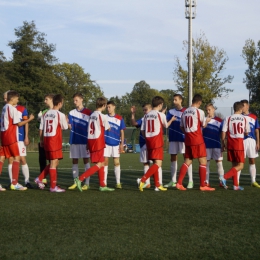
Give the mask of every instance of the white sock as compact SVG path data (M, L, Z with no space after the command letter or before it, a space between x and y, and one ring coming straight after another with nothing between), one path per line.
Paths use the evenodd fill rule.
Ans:
M89 185L90 179L90 177L89 177L85 179L85 184L88 185ZM90 167L90 163L86 163L88 164L85 164L85 171L89 169Z
M158 170L159 174L159 182L161 186L163 182L162 177L162 169L160 166Z
M23 165L21 166L23 175L24 175L25 180L25 184L28 183L29 183L29 169L28 164Z
M239 185L239 182L241 171L239 171L237 173L238 183Z
M11 184L12 182L12 164L8 164L8 172L10 180Z
M79 176L79 173L78 164L74 164L72 165L72 169L73 179L74 179Z
M106 186L107 184L107 180L108 170L108 166L104 166L104 180Z
M251 177L251 183L255 182L256 180L256 169L255 164L250 164L249 166L249 170Z
M188 172L189 182L193 182L193 176L192 167L192 163L188 168Z
M176 178L177 180L176 176L177 178L177 161L172 161L171 164L171 174L172 182L176 182L175 183L177 182Z
M121 172L120 165L117 166L116 167L115 165L114 170L116 181L117 184L120 184L120 178Z
M224 172L222 160L221 162L217 162L217 168L219 176L220 177L224 175Z
M210 161L207 161L206 172L206 181L209 185L209 178L210 170L209 165L210 167Z
M148 171L149 167L148 165L144 165L144 174ZM150 185L150 178L148 178L145 183Z

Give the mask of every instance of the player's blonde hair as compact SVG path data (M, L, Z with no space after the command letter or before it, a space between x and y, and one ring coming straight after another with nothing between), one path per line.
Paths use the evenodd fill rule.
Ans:
M214 105L212 103L208 103L205 107L206 110L208 107L213 107L215 109Z

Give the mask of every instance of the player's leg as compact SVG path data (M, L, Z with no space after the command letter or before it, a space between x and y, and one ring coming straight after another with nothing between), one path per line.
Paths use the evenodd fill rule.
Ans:
M171 178L170 182L163 186L167 188L168 187L176 187L177 179L177 154L170 154L171 158L170 157L171 163L170 169L171 173ZM169 146L169 150L174 148L170 148L170 145L174 146L174 142L170 142Z
M112 146L106 145L106 146L104 150L104 166L105 180L106 186L107 184L108 168L109 160L109 159L112 155Z
M203 191L215 191L215 188L210 188L212 187L207 186L206 179L206 171L207 161L207 157L205 156L206 157L202 157L198 158L199 164L199 168L200 184L200 190Z
M87 158L83 158L84 168L86 172L90 167L89 157ZM85 183L82 188L84 190L85 190L89 189L90 181L90 177L89 177L85 179Z
M105 155L104 160L104 180L106 185L107 185L107 181L108 171L109 157L106 157Z
M45 168L47 164L46 163L46 156L45 152L44 147L41 146L39 142L38 144L39 158L40 173L41 172L45 169Z
M114 170L116 181L116 188L118 189L122 189L122 184L121 186L120 180L121 174L120 161L119 157L113 157L114 165Z
M3 150L2 146L1 148L0 146L0 174L1 176L3 165L5 160L5 156ZM2 187L1 183L0 185L0 191L6 191L6 189Z
M50 192L65 192L65 189L61 189L61 188L57 186L57 168L59 164L59 159L54 158L56 159L51 159L50 164L49 172L50 176Z
M9 157L8 160L8 173L10 181L10 185L12 182L12 166L14 159L13 157Z
M207 158L206 173L206 185L209 186L210 186L209 184L210 168L210 162L213 156L213 148L206 148Z
M150 161L149 163L147 149L146 145L143 145L140 150L140 162L143 163L144 167L144 175L147 172L150 166ZM149 177L146 181L146 182L143 188L150 188L151 186L150 182L150 178Z

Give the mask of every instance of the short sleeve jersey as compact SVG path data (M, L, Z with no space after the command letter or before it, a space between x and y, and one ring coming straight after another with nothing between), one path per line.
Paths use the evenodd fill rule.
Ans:
M139 139L139 144L141 148L146 144L145 138L142 134L140 130ZM143 120L144 120L144 117L136 121L137 125L136 124L136 128L141 128Z
M18 128L17 123L21 122L20 121L20 118L18 112L16 108L9 104L7 104L3 107L1 117L1 141L2 145L6 146L18 142Z
M188 107L183 113L180 124L180 127L183 127L185 132L185 145L188 146L200 145L200 144L204 143L204 141L202 133L202 128L205 124L205 114L202 110L195 107Z
M20 121L23 121L28 119L28 113L27 109L24 106L18 105L17 104L16 108L18 112L20 119ZM24 141L25 137L25 125L18 127L18 131L19 137L18 135L19 141Z
M176 121L175 119L171 124L168 129L169 137L169 142L184 142L184 134L180 128L180 124L182 115L186 108L181 108L180 110L174 109L170 109L166 115L167 121L170 121L173 116L176 117Z
M68 116L69 122L69 123L71 126L70 136L70 140L69 143L72 144L87 144L87 133L89 118L92 112L88 109L87 108L83 108L83 109L79 111L76 109L70 111Z
M220 135L222 131L223 120L222 119L218 117L215 117L210 120L205 128L203 128L203 135L206 148L221 148Z
M228 150L232 150L243 151L244 149L244 143L243 145L244 136L245 132L249 132L249 125L247 119L242 115L238 114L234 114L225 118L223 125L222 131L227 133L227 148Z
M251 113L250 113L246 115L244 114L243 114L247 120L249 124L250 128L250 132L249 130L248 135L245 135L244 139L251 138L255 139L256 140L255 130L260 128L258 120L256 115L255 115Z
M126 126L125 127L124 119L119 115L115 114L114 116L106 115L105 115L110 126L110 131L105 131L105 143L110 146L118 146L120 143L121 130L125 130Z
M105 130L109 130L110 126L107 120L107 117L104 115L99 111L94 111L90 116L89 120L88 131L88 148L91 153L95 152L105 148Z
M68 126L66 118L64 114L57 110L50 109L42 116L41 121L40 128L43 132L44 142L44 149L47 151L56 151L62 149L62 130L64 130L68 129Z
M148 150L152 149L156 149L162 147L163 147L164 143L163 138L163 127L167 128L167 124L166 115L156 110L152 110L144 116L144 119L141 128L142 131L145 131L145 137L147 148Z

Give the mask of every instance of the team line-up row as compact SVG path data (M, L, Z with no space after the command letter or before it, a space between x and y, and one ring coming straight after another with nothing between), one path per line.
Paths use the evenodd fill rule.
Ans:
M244 166L245 157L249 157L249 170L253 187L260 188L256 180L255 158L258 157L259 141L259 124L256 116L249 112L249 105L246 99L233 104L234 114L223 120L215 115L215 109L212 103L206 105L207 118L200 108L202 101L202 96L197 94L193 98L191 107L186 108L182 107L182 97L179 93L173 96L174 108L165 113L167 109L163 109L164 99L159 96L155 96L150 104L142 105L144 116L139 119L135 119L136 107L131 107L132 119L132 124L140 129L140 161L144 166L144 176L136 181L140 191L151 187L150 177L154 176L155 191L166 191L168 187L175 187L180 190L186 190L182 183L187 171L189 178L187 188L193 189L192 161L197 158L199 163L200 191L214 191L209 182L209 168L211 159L216 160L220 183L220 187L227 189L226 180L233 177L233 190L244 190L239 184L240 173ZM69 112L68 117L60 111L63 104L63 98L60 94L56 95L49 94L45 96L44 101L47 107L38 114L40 141L39 146L39 160L41 173L34 181L40 189L44 189L46 177L50 175L50 192L65 192L57 184L57 167L62 156L62 130L70 129L70 157L72 161L72 175L75 182L68 189L88 190L89 186L90 175L98 172L100 191L111 191L115 189L107 187L108 158L113 156L116 182L115 188L122 189L120 163L120 153L124 150L123 145L125 125L123 118L115 112L116 106L114 102L101 97L96 100L96 111L91 111L83 106L83 94L77 92L72 96L75 108ZM29 181L29 170L26 160L26 147L29 143L28 132L28 123L34 119L34 115L29 116L26 108L19 105L19 94L15 91L7 91L4 95L4 100L6 104L3 108L1 116L1 134L0 167L1 173L6 157L9 161L8 168L11 190L25 190L32 187ZM171 180L167 185L162 185L162 164L164 151L163 128L168 128L169 150L171 157ZM222 152L227 149L227 160L232 162L232 168L224 174ZM184 162L180 168L179 177L177 181L177 154L184 154ZM85 172L79 176L78 160L82 158L85 166ZM18 183L20 163L25 180L25 186ZM7 190L0 185L0 191ZM94 164L91 168L89 160ZM107 115L102 114L106 109Z

